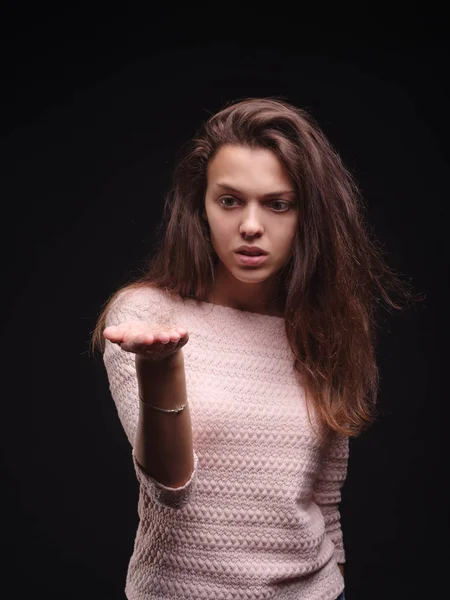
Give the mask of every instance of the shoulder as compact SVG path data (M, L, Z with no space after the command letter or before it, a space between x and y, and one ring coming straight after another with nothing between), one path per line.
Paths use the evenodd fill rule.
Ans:
M116 306L144 306L150 304L168 303L170 299L168 294L165 291L150 284L146 284L145 286L133 287L128 287L123 289L118 292L112 304Z
M113 296L107 309L105 325L107 326L119 323L128 320L152 320L165 321L173 311L173 307L174 301L166 291L149 284L148 285L137 287L130 287L120 290Z

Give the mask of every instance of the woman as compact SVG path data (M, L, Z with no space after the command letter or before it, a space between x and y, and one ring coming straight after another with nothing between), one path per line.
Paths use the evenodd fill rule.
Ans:
M176 166L174 184L166 200L159 246L144 276L114 293L101 312L93 337L94 345L102 349L112 395L132 450L132 459L140 487L138 512L140 519L124 591L129 599L275 599L332 600L344 598L344 572L345 554L339 507L347 470L349 438L357 436L374 421L378 379L375 357L375 310L381 298L392 308L401 309L401 299L413 299L408 286L385 265L381 253L365 228L357 185L309 113L277 99L251 99L231 103L206 121ZM399 293L394 302L389 292Z

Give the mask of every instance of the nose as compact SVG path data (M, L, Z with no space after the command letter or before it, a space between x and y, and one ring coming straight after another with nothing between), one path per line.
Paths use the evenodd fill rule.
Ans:
M260 216L258 216L258 208L257 207L253 208L248 208L242 220L240 227L240 232L245 234L247 236L254 236L261 233L263 230L262 220Z

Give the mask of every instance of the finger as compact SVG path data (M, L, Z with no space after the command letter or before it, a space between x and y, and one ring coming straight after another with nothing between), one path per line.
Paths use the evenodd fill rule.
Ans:
M161 343L165 345L170 343L174 343L179 341L180 337L176 332L162 332L162 333L158 335L158 338Z
M129 324L126 330L123 334L123 342L129 343L133 343L137 341L142 344L145 341L150 344L154 342L156 338L153 332L147 330L140 324L133 325Z
M107 326L103 331L103 335L104 337L112 342L116 342L116 343L121 341L123 337L123 332L116 326Z
M181 337L181 333L180 335L179 331L175 328L169 332L170 337L170 341L173 341L178 342Z
M178 327L173 330L175 334L176 335L171 337L172 341L174 338L176 341L185 339L188 335L186 328Z
M112 341L117 341L122 340L124 336L127 332L131 331L133 327L133 323L127 322L116 325L109 326L104 329L103 335L108 339ZM134 325L135 330L137 325Z
M163 330L165 331L160 331L154 334L155 336L155 340L157 340L164 344L166 344L170 342L177 342L180 338L181 337L177 330L172 328L173 329Z
M152 345L156 342L155 337L152 333L146 332L135 332L134 335L130 335L128 341L135 344L139 346L145 346Z
M140 354L141 353L152 353L164 352L166 349L175 347L179 343L180 337L177 333L169 334L169 332L161 332L161 334L152 334L140 332L141 333L128 334L121 345L123 350Z

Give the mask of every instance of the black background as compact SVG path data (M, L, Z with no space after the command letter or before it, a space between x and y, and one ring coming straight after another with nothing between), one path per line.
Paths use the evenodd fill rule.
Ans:
M301 6L268 6L246 13L242 7L222 6L149 8L148 14L94 12L92 6L52 9L41 6L3 9L1 24L2 62L1 131L4 334L3 342L2 499L3 590L5 599L121 599L137 523L137 487L128 444L117 417L101 360L88 354L89 337L102 304L112 292L139 269L151 250L176 154L204 118L232 99L276 95L310 110L357 179L367 204L369 222L385 251L389 263L428 296L420 308L385 316L379 336L380 420L360 438L353 440L341 511L347 557L345 572L347 600L438 598L447 509L439 461L445 308L448 256L444 245L448 196L448 22L438 11L402 10L330 13L325 6L308 18Z

